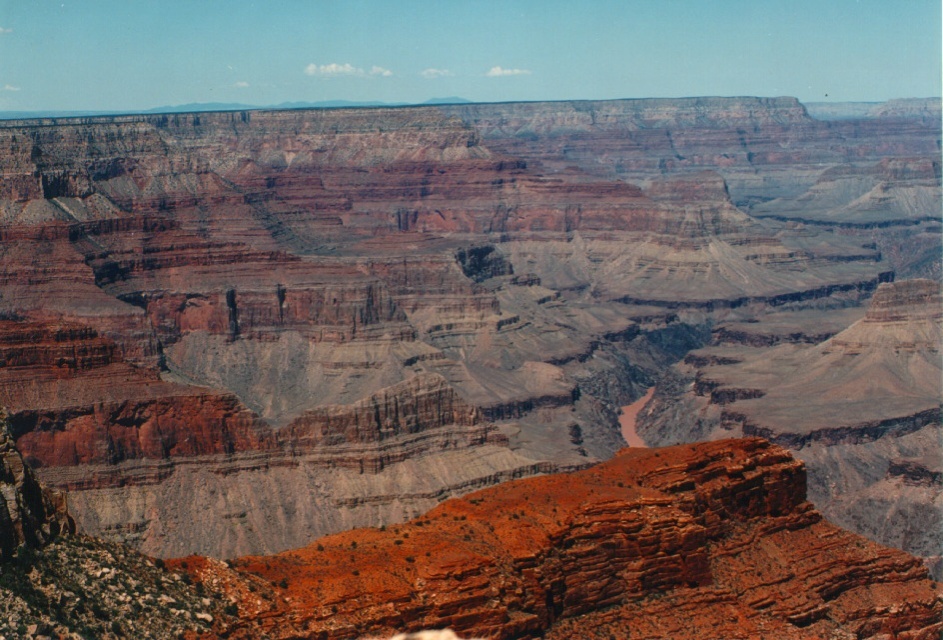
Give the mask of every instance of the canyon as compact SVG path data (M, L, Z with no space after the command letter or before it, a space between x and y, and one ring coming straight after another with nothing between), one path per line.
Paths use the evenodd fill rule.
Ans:
M633 637L661 638L748 637L811 638L834 637L934 638L941 631L941 590L917 559L833 527L805 501L805 469L783 449L755 437L661 449L625 449L611 459L583 471L518 480L448 501L409 523L378 529L360 529L325 537L308 547L272 556L240 558L228 564L193 556L168 562L209 592L220 591L238 605L239 617L223 634L232 638L332 638L387 637L398 632L450 628L464 637L512 638Z
M193 553L221 558L281 552L354 527L393 525L419 516L449 497L523 476L578 470L611 458L623 445L618 412L656 386L652 402L638 413L638 432L648 445L714 436L688 397L685 356L727 334L764 348L819 343L858 321L868 300L891 282L925 278L939 286L940 207L939 105L902 103L858 117L819 121L792 98L696 98L365 109L256 111L0 121L0 403L8 409L15 444L41 480L67 492L78 528L165 558ZM900 445L869 453L893 495L912 494L913 509L921 512L939 496L939 474L922 462L933 449ZM821 429L840 428L826 402L796 402ZM883 541L928 558L938 554L905 540L917 529L908 518L900 534ZM828 514L837 492L822 491L811 459L813 501ZM836 487L858 482L846 477L859 463L832 466ZM838 521L872 536L867 522ZM871 431L902 431L879 420ZM820 455L838 456L837 440ZM774 431L740 429L776 439ZM912 394L894 396L911 408Z
M637 425L644 440L653 444L744 435L761 436L793 450L808 466L810 475L809 496L831 521L885 543L924 557L938 574L941 567L939 531L943 525L943 488L939 479L943 459L940 400L943 395L943 363L939 354L943 336L943 302L938 281L916 279L880 285L860 319L830 337L807 336L807 340L783 340L774 346L745 338L770 332L762 323L732 331L719 327L712 345L692 352L672 370L675 377L646 408Z
M919 559L831 526L806 500L806 467L781 447L755 437L654 449L626 447L609 460L584 470L515 480L449 500L408 523L349 531L325 537L299 550L227 561L195 555L160 562L120 544L77 534L58 492L42 487L13 445L3 419L3 469L0 485L5 511L26 527L0 519L0 536L26 532L6 546L0 564L0 632L18 637L348 638L397 636L431 628L452 628L466 637L512 638L605 636L665 638L832 637L929 639L939 636L943 619L943 590Z
M65 493L41 484L14 444L6 415L0 415L0 635L15 638L74 638L135 637L144 638L193 637L208 630L215 617L225 617L222 606L207 599L178 575L169 572L159 563L121 544L77 534L74 520L69 513Z

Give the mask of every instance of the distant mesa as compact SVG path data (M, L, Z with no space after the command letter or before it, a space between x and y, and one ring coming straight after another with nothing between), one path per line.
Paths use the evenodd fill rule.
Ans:
M328 100L318 101L300 101L284 102L273 105L254 105L242 103L189 103L156 107L143 110L43 110L21 111L0 111L0 120L43 118L63 118L116 115L211 112L295 109L356 108L392 107L397 106L411 106L415 104L430 105L466 104L473 102L464 98L452 97L432 98L421 103L391 103L375 101Z
M438 105L461 104L471 104L473 101L460 97L452 96L450 97L432 98L421 104L428 105Z
M291 101L270 105L255 105L243 103L190 103L154 107L143 110L40 110L0 111L0 120L42 118L59 118L156 113L180 113L279 109L362 108L435 105L472 104L476 102L459 96L431 98L423 102L411 103L393 103L378 101L363 101L338 99L317 101ZM841 120L895 117L933 119L941 114L941 98L908 98L890 100L885 102L809 102L803 103L811 116L823 120ZM546 104L539 101L531 104Z

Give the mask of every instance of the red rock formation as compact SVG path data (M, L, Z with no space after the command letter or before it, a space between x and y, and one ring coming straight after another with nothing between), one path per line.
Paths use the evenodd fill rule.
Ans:
M418 375L351 406L327 406L304 413L281 433L274 432L247 409L233 395L164 382L155 375L124 363L111 343L88 327L0 321L0 401L10 408L12 429L25 456L38 467L121 462L141 458L155 459L281 449L286 447L296 453L322 452L338 446L336 465L376 470L433 446L437 449L505 443L490 424L483 422L479 411L464 402L444 379L436 375ZM367 454L369 447L377 447L381 453Z
M270 431L261 427L257 418L245 409L233 395L212 393L197 395L190 391L177 395L168 395L148 400L131 400L54 410L29 410L17 412L11 421L15 430L22 434L16 442L34 466L67 466L100 463L114 464L128 459L147 458L158 460L169 458L273 449L274 439Z
M206 454L272 448L272 434L230 394L162 382L154 372L128 365L118 354L114 344L89 327L0 320L0 403L9 408L11 428L21 452L34 466L58 466L120 461L143 457L161 459L173 456Z
M829 525L805 500L804 468L783 450L756 438L654 450L628 449L611 460L581 472L523 480L447 502L410 523L381 530L363 529L325 538L304 549L273 556L238 559L230 569L192 557L169 563L184 568L206 587L238 597L242 620L226 637L351 638L427 628L451 628L464 635L495 638L570 637L604 633L661 638L736 637L753 634L790 638L812 638L848 634L864 638L888 632L911 638L931 638L941 630L940 590L917 560L901 552L883 548ZM257 575L277 586L275 596L247 588Z

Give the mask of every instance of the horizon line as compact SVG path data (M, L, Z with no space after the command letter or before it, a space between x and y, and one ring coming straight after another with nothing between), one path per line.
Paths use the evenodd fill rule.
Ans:
M613 102L718 99L794 100L801 105L877 105L898 101L940 101L943 107L943 97L897 97L884 100L868 100L804 101L797 97L788 95L768 96L744 95L700 95L665 97L659 96L628 98L520 100L476 101L456 96L441 98L431 98L423 102L389 102L336 99L316 101L288 101L272 105L253 105L237 103L214 102L186 103L175 105L166 105L144 109L58 109L0 110L0 121L45 120L116 117L124 117L244 112L363 109L431 108L451 106L568 103Z

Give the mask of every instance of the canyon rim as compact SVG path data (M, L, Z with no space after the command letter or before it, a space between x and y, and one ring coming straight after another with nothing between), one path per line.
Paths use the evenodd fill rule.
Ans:
M532 0L288 2L0 2L0 227L0 639L411 639L932 640L943 634L943 129L940 4L931 0L777 0L719 3Z
M791 98L695 98L342 109L254 110L0 121L0 402L8 409L9 441L34 476L69 501L51 521L56 533L10 543L95 562L105 543L160 590L163 579L133 553L165 558L177 581L179 610L203 633L243 637L350 637L445 626L484 637L572 637L577 617L601 634L643 629L653 637L748 633L803 637L825 634L937 633L940 517L940 138L938 101L905 101L850 118L817 118ZM791 544L814 545L825 567L850 563L861 570L817 578L778 574ZM659 617L665 593L671 603L693 598L705 628L626 622ZM474 510L481 500L512 500L532 486L550 511L521 499L498 510L527 542L494 532L506 525ZM148 628L132 610L113 604L126 632ZM643 449L702 440L718 442L684 450ZM74 528L108 542L71 545ZM730 577L747 569L768 576L745 585ZM900 616L878 612L913 602ZM763 580L790 585L775 595ZM834 544L860 550L841 557Z

